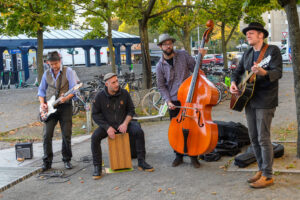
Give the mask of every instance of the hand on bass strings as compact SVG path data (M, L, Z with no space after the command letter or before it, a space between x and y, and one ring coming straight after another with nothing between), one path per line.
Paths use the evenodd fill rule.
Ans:
M114 128L110 126L107 131L108 136L112 139L116 138L115 137L115 133L117 132Z
M267 71L262 68L258 66L256 62L254 62L254 64L251 68L251 69L253 73L258 75L263 76L267 75Z
M202 58L206 55L207 51L205 48L199 48L198 50L202 56Z
M174 110L176 108L174 104L170 101L167 102L168 107L170 110Z

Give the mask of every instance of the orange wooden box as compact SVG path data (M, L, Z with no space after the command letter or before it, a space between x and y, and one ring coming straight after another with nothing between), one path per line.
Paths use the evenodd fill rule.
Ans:
M116 134L115 137L116 135L115 139L112 139L108 137L109 157L110 163L110 168L113 170L123 169L128 168L132 168L131 155L130 145L129 138L129 134L127 133L123 133L125 134Z

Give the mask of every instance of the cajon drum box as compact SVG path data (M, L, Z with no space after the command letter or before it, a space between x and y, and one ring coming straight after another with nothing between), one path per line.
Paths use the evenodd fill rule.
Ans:
M110 164L110 168L113 170L123 169L128 168L132 168L131 155L129 138L129 134L127 133L123 133L125 134L117 134L115 135L115 139L112 139L108 137L109 155Z

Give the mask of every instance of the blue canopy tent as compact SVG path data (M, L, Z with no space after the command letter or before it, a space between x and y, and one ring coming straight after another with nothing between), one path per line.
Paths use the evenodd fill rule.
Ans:
M101 62L100 57L100 48L108 46L108 40L105 38L101 39L87 40L82 39L90 30L51 30L43 32L43 39L44 49L62 48L83 48L85 52L85 64L88 68L90 65L90 49L94 48L96 55L95 59L96 61L96 65L100 66ZM3 51L8 50L10 54L12 49L19 49L21 52L22 61L22 65L24 72L25 81L29 78L28 57L28 53L29 49L37 49L37 39L28 37L25 35L11 36L13 37L8 36L0 35L0 73L4 71L3 62ZM139 36L132 35L125 33L116 31L112 31L113 44L115 51L116 58L115 59L117 65L121 65L121 56L120 49L123 44L126 48L126 64L130 65L132 63L131 58L131 45L140 43L140 39ZM15 59L13 59L13 73L18 73L17 70ZM17 78L17 74L15 77Z

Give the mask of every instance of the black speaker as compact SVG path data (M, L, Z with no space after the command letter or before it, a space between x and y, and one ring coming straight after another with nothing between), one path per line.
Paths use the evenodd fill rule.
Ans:
M32 143L18 143L15 145L16 155L16 159L21 158L28 159L32 159L33 155L33 152Z

